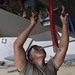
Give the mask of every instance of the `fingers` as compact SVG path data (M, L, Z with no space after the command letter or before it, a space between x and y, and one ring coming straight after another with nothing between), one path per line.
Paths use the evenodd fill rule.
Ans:
M66 7L62 6L61 16L63 16L64 18L65 14L65 8Z
M61 16L65 18L67 18L68 14L69 13L65 13L65 8L66 7L62 6Z
M65 19L68 15L68 14L67 12L65 15Z
M30 18L32 24L35 25L36 24L38 19L38 15L36 15L36 14L32 12L32 16Z
M35 15L32 11L32 16L35 17Z
M67 21L68 13L65 13L65 9L63 5L62 7L62 11L60 17L60 19L63 25L66 25L67 23Z
M32 12L32 16L30 17L33 17L36 21L38 19L38 15L36 15L36 14Z
M62 6L62 12L60 13L65 14L65 8L66 7Z
M38 15L35 11L35 13L33 12L32 11L32 16L35 17L39 16Z

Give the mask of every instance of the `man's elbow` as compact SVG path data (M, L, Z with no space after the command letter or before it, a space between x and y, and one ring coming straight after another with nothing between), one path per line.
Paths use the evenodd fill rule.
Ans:
M13 45L14 49L18 47L17 42L16 44L16 40Z
M13 45L14 49L17 48L21 47L21 45L19 45L19 44L16 40Z

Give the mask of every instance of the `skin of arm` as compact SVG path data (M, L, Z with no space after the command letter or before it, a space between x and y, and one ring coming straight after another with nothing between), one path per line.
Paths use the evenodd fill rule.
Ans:
M62 35L60 40L59 47L61 51L56 53L54 57L54 61L58 69L62 64L63 64L66 53L68 48L69 40L68 30L67 23L67 18L68 14L65 14L63 18L63 15L61 13L60 17L62 24ZM62 5L62 13L64 13L64 7Z
M14 54L15 62L16 66L19 71L22 71L23 67L25 66L27 61L26 56L25 49L24 51L23 45L27 39L31 31L34 27L35 26L37 21L35 19L35 15L33 14L30 19L31 19L31 22L29 26L18 36L14 43Z

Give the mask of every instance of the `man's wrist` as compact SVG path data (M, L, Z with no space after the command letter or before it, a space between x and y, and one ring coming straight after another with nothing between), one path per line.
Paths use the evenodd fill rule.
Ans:
M64 29L69 27L68 26L67 24L63 24L62 26Z
M30 26L35 26L35 23L31 23Z
M67 26L67 24L62 24L63 26Z
M35 25L37 23L35 22L31 22L31 25Z

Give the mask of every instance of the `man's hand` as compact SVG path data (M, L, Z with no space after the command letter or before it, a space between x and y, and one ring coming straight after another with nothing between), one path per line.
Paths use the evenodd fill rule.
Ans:
M60 19L63 25L66 25L67 23L67 19L68 13L65 14L65 9L63 5L62 7L62 13L61 11Z
M38 17L36 14L32 13L32 14L31 18L30 16L31 24L36 25Z

